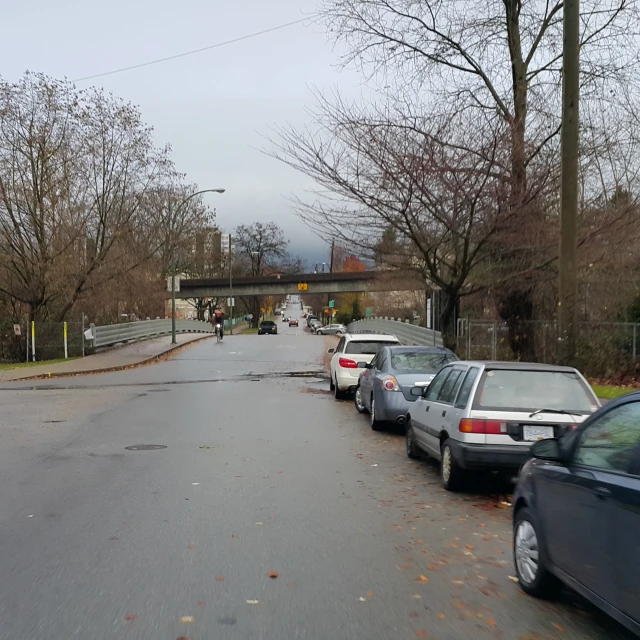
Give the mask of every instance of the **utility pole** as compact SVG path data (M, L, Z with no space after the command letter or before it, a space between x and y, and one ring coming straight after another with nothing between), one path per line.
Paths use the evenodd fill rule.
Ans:
M228 248L229 252L229 276L230 298L230 327L229 329L230 335L233 335L233 327L234 299L233 294L232 271L233 262L232 257L232 236L233 235L229 234L229 244Z
M330 256L329 273L333 273L334 262L334 258L335 240L332 240L331 251ZM333 313L333 309L329 308L329 314L330 324L332 323ZM327 307L329 307L329 304L331 298L331 294L328 294L327 301ZM324 272L324 268L325 264L323 261L323 274Z
M579 133L579 0L565 0L563 20L563 92L561 146L561 203L560 226L558 331L561 363L567 365L575 365L577 343L577 229L578 185Z

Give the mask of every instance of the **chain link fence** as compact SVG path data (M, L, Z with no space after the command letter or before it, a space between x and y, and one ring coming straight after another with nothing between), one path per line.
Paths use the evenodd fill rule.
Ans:
M38 321L33 324L23 321L22 323L8 325L0 327L0 363L10 364L28 361L38 361L79 357L83 356L83 327L81 322L42 322Z
M640 324L607 322L580 322L578 334L578 366L585 375L607 377L632 369L639 364L640 334ZM459 319L457 325L457 350L460 357L476 360L513 360L514 356L510 346L508 327L506 323L465 319ZM524 326L530 331L536 361L554 364L558 362L558 335L556 322L531 322Z

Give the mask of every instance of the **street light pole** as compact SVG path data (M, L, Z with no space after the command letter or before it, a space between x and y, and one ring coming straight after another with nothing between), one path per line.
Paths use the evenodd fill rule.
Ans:
M172 274L171 278L172 308L172 344L176 344L176 299L175 293L176 291L176 273L177 267L175 259L175 246L172 246ZM196 196L206 193L219 193L221 194L225 192L225 188L220 188L216 189L207 189L196 192L184 198L177 207L175 216L176 220L183 206ZM173 244L176 238L172 237L172 242Z
M229 276L230 298L230 335L233 335L233 319L234 299L233 294L232 271L233 262L232 257L232 237L229 233Z

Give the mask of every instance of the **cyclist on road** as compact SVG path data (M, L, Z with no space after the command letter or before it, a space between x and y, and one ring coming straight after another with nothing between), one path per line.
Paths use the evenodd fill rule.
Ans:
M219 332L220 339L222 340L224 332L224 313L220 309L216 309L210 319L212 325L216 330L216 334ZM219 329L217 329L217 325L219 325Z

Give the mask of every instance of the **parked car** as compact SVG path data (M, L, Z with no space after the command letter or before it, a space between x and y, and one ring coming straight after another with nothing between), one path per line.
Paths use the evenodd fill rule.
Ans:
M538 441L531 448L532 459L522 469L514 496L514 558L517 576L524 591L532 596L548 596L554 593L561 580L636 634L640 636L640 393L634 392L610 402L572 432L561 437Z
M311 332L314 333L318 328L322 327L322 323L318 320L312 320L310 324L309 325Z
M258 335L268 334L272 334L277 335L277 326L275 322L266 320L260 323L258 330Z
M318 316L314 314L308 314L306 319L307 321L307 326L310 327L313 320L315 320L319 322Z
M347 327L342 324L331 324L329 325L321 326L316 329L315 330L316 335L341 335L347 333Z
M359 377L364 369L364 363L370 362L382 346L390 344L399 344L398 338L392 335L378 334L346 334L342 336L336 348L327 350L333 354L330 364L330 390L334 391L336 399L342 399L346 393L352 392L356 389Z
M354 395L354 403L359 413L370 413L372 429L378 430L384 422L405 423L406 416L416 398L410 391L416 386L427 387L441 367L451 362L459 360L453 352L442 347L402 346L383 346L361 374Z
M406 453L411 459L423 451L441 461L441 480L447 490L456 490L463 486L470 470L516 471L529 459L532 442L553 436L558 437L584 420L601 405L586 381L576 369L551 365L507 362L467 362L459 361L445 366L426 389L415 387L411 392L418 397L407 417Z
M299 325L299 323L298 319L290 319L289 322L289 327L295 326L296 327L300 326Z

